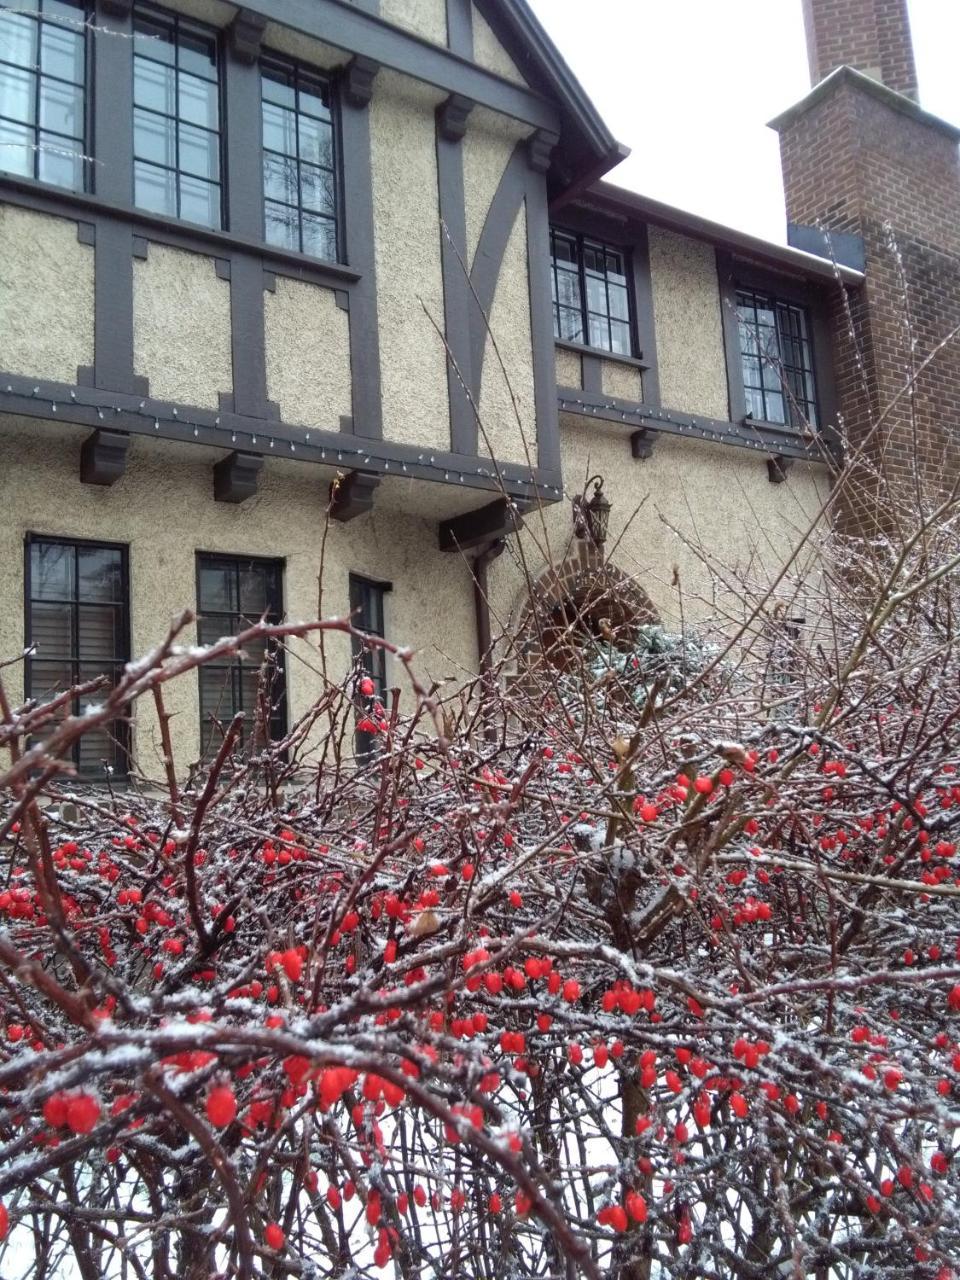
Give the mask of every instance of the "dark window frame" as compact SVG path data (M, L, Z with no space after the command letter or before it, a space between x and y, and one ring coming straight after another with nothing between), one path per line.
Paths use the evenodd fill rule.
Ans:
M392 583L351 572L348 576L349 603L351 620L354 626L373 635L386 639L386 596L393 591ZM351 651L354 664L359 664L360 670L374 681L375 691L373 697L384 705L387 691L386 654L382 648L371 649L357 636L351 634ZM358 730L355 734L355 753L360 758L369 758L375 749L376 735ZM379 630L369 622L365 614L364 597L367 592L372 592L378 600L380 616ZM367 712L366 701L357 694L357 715L360 720Z
M807 428L790 408L787 423L761 420L748 416L746 391L744 384L737 299L738 289L770 295L784 303L802 309L806 316L816 399L817 422L809 427L809 432L833 441L837 416L837 398L827 299L824 291L813 283L736 257L729 251L717 249L716 255L721 307L721 318L725 355L730 421L738 425L752 425L789 437L806 434Z
M131 659L131 586L128 545L123 543L30 532L24 538L24 633L26 650L32 648L34 627L32 607L34 603L57 603L53 601L33 600L32 549L39 545L70 547L76 552L80 549L115 551L120 554L122 592L119 605L121 624L118 630L123 652L111 660L110 666L121 669ZM122 781L129 775L131 739L129 718L125 717L112 722L109 731L115 743L116 754L112 766L111 780ZM79 667L96 665L96 660L83 661L80 657L80 632L79 611L83 602L79 599L79 575L75 575L76 599L62 602L73 608L73 629L76 642L76 654L60 661L71 667L72 685L79 684ZM24 697L28 700L34 697L34 662L55 661L29 655L24 662ZM80 770L80 741L72 749L70 757L77 771L78 781L105 781L106 773ZM80 715L79 699L74 697L71 714ZM103 602L86 602L88 607Z
M240 609L239 587L237 593L237 612L203 608L201 593L201 573L205 565L218 564L228 566L238 574L244 566L262 566L276 571L275 597L271 600L267 591L267 622L280 623L284 615L285 559L197 550L195 556L196 594L198 618L198 642L200 619L213 617L246 618ZM200 729L200 760L211 759L217 752L210 747L215 740L216 725L205 720L201 681L203 670L222 671L226 683L226 672L231 671L230 687L231 705L228 717L217 717L224 726L238 710L247 711L243 704L242 670L259 670L237 656L217 663L203 663L199 669L197 687ZM287 673L282 644L267 644L276 656L276 672L272 712L270 722L270 741L277 741L285 737L288 726L288 706ZM255 723L255 719L245 720L244 729ZM225 635L235 632L232 627L221 633Z
M38 0L37 12L21 12L11 0L0 0L0 10L9 9L15 10L12 16L36 25L37 63L28 69L3 57L4 50L0 45L0 77L5 67L15 71L26 71L35 77L33 92L33 124L27 125L10 117L0 117L0 123L29 130L33 138L34 148L30 174L22 174L8 168L2 163L6 146L0 142L0 175L7 175L45 184L60 190L82 195L91 188L91 147L93 115L93 47L90 24L94 10L93 0L67 0L77 11L77 21L85 24L79 34L82 42L84 63L82 82L72 81L43 70L43 28L48 25L71 31L70 20L61 15L47 15L44 6L49 0ZM83 98L81 113L82 136L76 137L41 127L41 98L44 81L79 89ZM44 158L44 144L40 141L43 134L65 144L76 141L80 148L78 155L81 179L79 185L59 183L41 175Z
M133 186L131 197L134 207L174 221L205 227L215 231L225 231L228 222L227 121L225 84L226 60L221 32L217 28L150 0L134 0L132 15L134 42L132 57L133 95L133 148L131 159ZM138 55L150 61L158 61L136 51L137 18L160 25L173 25L175 111L173 115L136 103L136 80ZM179 102L181 47L181 31L212 43L216 53L215 75L211 83L215 83L217 92L217 127L216 131L181 117ZM137 155L136 120L138 110L172 124L174 131L175 161L173 167ZM216 183L183 169L181 163L181 134L183 126L216 136L217 178ZM138 163L174 176L176 212L162 211L137 204L136 189ZM216 186L218 194L218 220L212 224L183 217L181 184L185 177L209 187Z
M261 122L260 144L261 166L261 234L265 243L274 245L267 233L267 203L284 204L298 214L298 249L285 245L274 246L318 260L343 263L345 234L343 163L343 150L341 138L340 97L336 78L301 61L265 48L258 61L261 90L261 113L263 101L263 72L265 67L292 77L295 96L295 118L297 157L297 205L268 199L266 188L265 163L267 155L282 154L266 146ZM333 212L334 252L332 257L322 257L304 249L303 214L316 212L303 205L302 175L301 168L303 161L299 154L300 117L309 113L301 112L299 106L302 80L321 88L326 95L331 133L332 163L329 169L323 165L313 165L329 173L333 184Z
M631 250L598 233L564 225L550 223L550 273L553 286L552 307L555 341L580 347L614 358L638 359L638 346L634 291L631 287L633 271ZM604 313L590 311L585 252L588 248L607 257L616 254L621 260L628 314L626 321L612 315L610 308L610 288L608 267L604 266L604 280L606 308ZM574 309L562 305L559 300L557 257L554 251L557 236L574 242L580 298L579 316L582 328L582 341L561 336L558 318L559 311ZM590 342L591 317L600 317L606 322L608 338L612 341L611 320L626 325L629 336L629 350L624 352Z
M814 365L810 317L808 309L773 292L737 285L736 302L739 326L742 377L748 414L751 419L783 425L817 428L819 421L816 371ZM772 358L764 354L763 330L771 330L775 338L776 356ZM754 352L744 349L744 330L749 330ZM756 371L748 378L747 361L756 361ZM766 324L761 318L761 313L769 313L773 324ZM788 355L791 344L796 348L796 359L790 360ZM767 377L767 369L772 370L772 379ZM790 333L791 325L797 330Z

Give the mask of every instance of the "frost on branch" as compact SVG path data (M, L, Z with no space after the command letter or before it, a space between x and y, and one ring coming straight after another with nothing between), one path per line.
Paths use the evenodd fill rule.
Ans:
M111 795L75 787L64 764L78 735L154 700L162 718L165 683L263 637L303 645L346 622L259 627L202 651L178 646L176 632L79 720L2 700L4 884L0 892L0 1272L5 1278L413 1277L795 1277L886 1280L950 1276L960 1248L956 1129L960 1119L960 926L958 860L960 672L955 642L955 512L942 510L895 549L871 547L871 591L841 542L806 595L807 635L785 638L752 584L738 586L741 624L677 640L651 632L633 652L608 638L560 676L545 662L479 711L474 689L437 703L414 679L415 659L399 650L400 698L380 707L369 680L330 681L320 705L279 744L242 749L238 725L228 726L217 760L184 783L177 768ZM348 755L358 714L378 749L358 770Z

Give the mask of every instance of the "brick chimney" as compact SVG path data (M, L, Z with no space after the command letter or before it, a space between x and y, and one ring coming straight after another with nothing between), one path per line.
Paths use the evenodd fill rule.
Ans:
M910 31L907 0L803 0L803 10L812 85L816 84L841 65L848 65L914 101L918 99L918 85Z
M884 487L912 485L917 472L938 489L960 476L960 342L950 342L905 395L913 371L960 322L960 130L922 110L916 101L916 78L905 0L803 0L814 86L808 96L771 123L779 133L790 244L840 258L865 270L865 284L849 297L849 312L838 290L832 325L838 400L846 434L855 446L869 438L868 462L856 484L864 514L878 509ZM849 336L852 313L856 342Z

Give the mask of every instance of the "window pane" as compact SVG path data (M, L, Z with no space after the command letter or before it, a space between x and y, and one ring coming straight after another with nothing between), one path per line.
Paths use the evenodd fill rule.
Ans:
M558 299L559 305L580 308L581 302L580 284L578 275L574 272L559 268L556 272Z
M767 392L765 396L766 410L766 420L775 423L786 423L786 418L784 404L784 398L782 394L774 392Z
M71 149L71 145L68 140L58 136L41 134L39 139L38 176L41 181L69 189L82 190L84 185L84 161L79 151Z
M769 359L765 359L762 363L762 373L763 385L766 389L775 391L780 389L782 385L782 374L779 362L774 362Z
M80 137L83 131L83 94L81 89L55 81L42 80L40 90L40 124L45 129L73 137Z
M232 566L206 560L201 562L199 574L199 607L201 611L210 610L225 612L237 612L236 587L236 576Z
M302 220L303 252L319 258L336 261L336 232L335 225L331 220L319 217L309 213L303 213Z
M589 332L588 345L605 350L610 350L610 338L607 320L590 315L588 319L589 323Z
M37 22L28 16L9 12L0 7L0 54L5 62L13 63L26 68L34 68L37 63Z
M121 551L111 548L89 547L80 546L77 552L78 598L83 601L118 602L123 601L124 589Z
M632 337L629 324L621 321L612 320L610 323L611 343L610 349L614 352L625 355L631 354L632 346Z
M265 206L265 238L269 243L299 251L299 216L296 210L285 206L267 202Z
M762 392L748 387L745 392L746 404L747 413L756 420L761 421L766 418Z
M41 49L40 64L42 72L79 85L83 83L84 75L84 42L78 33L44 22L41 31ZM0 47L2 47L2 34L0 34Z
M176 79L173 67L142 59L134 59L134 97L135 103L172 116L176 114Z
M324 166L329 169L333 167L332 133L331 126L325 122L302 116L299 121L299 154L301 159L310 163Z
M36 76L30 72L6 66L0 66L0 115L8 119L28 124L35 123L35 100Z
M73 626L74 610L72 605L37 601L33 600L30 611L31 633L31 642L35 647L37 656L44 659L61 658L70 658L74 651L74 637Z
M608 285L609 312L611 316L624 321L629 321L629 297L626 289L615 285Z
M134 149L136 157L172 168L176 165L176 126L174 120L140 109L134 109Z
M72 545L44 543L32 543L31 550L31 595L33 599L64 600L69 601L75 597L74 549Z
M117 656L124 649L120 611L111 606L80 606L78 608L78 654L81 659L93 664L101 663L104 671L115 661Z
M139 16L135 18L135 35L134 48L137 55L162 62L172 68L175 63L175 47L173 37L173 24ZM138 69L135 65L135 76Z
M176 175L172 172L160 169L138 160L135 164L135 203L141 208L175 217L177 212L176 199Z
M264 67L262 71L262 95L263 99L294 111L296 104L296 92L290 77L285 71Z
M214 39L199 33L181 30L179 41L179 65L182 72L209 80L215 81L217 77L216 52L216 44Z
M34 169L34 133L30 127L16 124L0 120L0 169L10 173L32 177Z
M581 313L565 308L559 308L559 324L561 340L582 343L584 338Z
M184 123L180 128L180 168L184 172L214 181L219 180L219 135Z
M48 701L58 694L71 688L74 683L72 664L65 662L48 662L35 659L31 661L30 697L40 703ZM70 713L71 708L69 701L62 715L64 716Z
M607 311L606 292L604 281L589 273L586 278L587 298L587 305L588 311L599 314L606 315Z
M240 599L240 611L249 617L258 617L268 609L268 572L264 566L248 565L240 568L239 575Z
M265 101L262 108L263 124L263 144L265 148L290 156L296 156L296 117L294 112Z
M183 175L180 180L180 218L210 227L219 228L221 220L220 201L220 189L218 185L205 182L199 179Z
M211 129L217 129L219 124L218 90L216 84L181 71L179 75L179 115L182 120Z
M332 173L302 163L300 167L301 189L301 205L306 209L332 216L335 208L334 186Z
M743 378L745 386L752 388L759 388L761 384L760 366L758 358L747 355L742 355L742 364Z
M264 153L264 189L266 197L296 206L298 195L298 181L297 162L292 159L270 153Z

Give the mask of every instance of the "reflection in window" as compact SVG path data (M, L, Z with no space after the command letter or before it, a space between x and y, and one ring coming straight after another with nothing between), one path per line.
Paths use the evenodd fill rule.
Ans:
M275 642L261 641L245 646L244 654L205 664L199 670L202 751L204 759L215 757L229 723L237 713L244 713L243 741L252 743L258 718L269 725L269 737L274 740L282 738L285 731L285 688L281 649ZM200 644L209 646L224 636L232 636L263 619L272 624L282 620L282 565L279 561L203 554L198 557L198 627Z
M83 0L0 0L0 170L74 190L83 190L86 184L85 140L86 136L86 27L90 11Z
M389 584L368 579L352 573L349 577L349 591L351 619L355 627L374 636L385 637L385 595L391 588ZM359 669L374 682L374 699L383 704L387 694L386 657L385 649L370 646L354 635L351 640L354 663L359 662ZM372 733L357 730L355 752L360 758L372 754L375 739Z
M741 359L747 413L756 420L798 426L817 424L816 396L812 355L807 314L804 308L777 299L771 295L752 290L737 289L737 305Z
M629 292L627 282L625 256L622 252L583 236L551 229L551 275L555 338L620 354L629 355L633 353Z
M334 131L329 88L325 82L294 65L270 61L261 65L264 189L265 239L270 243L329 260L337 260L337 203Z
M35 650L26 667L26 695L43 703L76 686L104 675L115 684L128 658L128 595L126 551L123 547L32 538L28 546L27 641ZM121 773L126 771L126 725L115 724L109 728L93 729L84 734L72 751L72 759L80 774L101 777L105 767ZM83 714L89 704L101 704L108 694L102 688L86 696L65 700L60 717Z
M136 6L134 22L134 165L135 203L140 208L216 228L221 227L220 109L216 35L185 19L145 5Z

